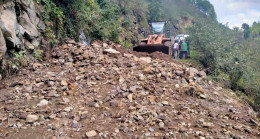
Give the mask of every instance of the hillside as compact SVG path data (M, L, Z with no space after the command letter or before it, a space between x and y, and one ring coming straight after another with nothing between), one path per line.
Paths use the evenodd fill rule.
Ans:
M239 100L233 92L222 88L214 82L210 81L205 78L205 73L198 71L194 68L179 64L170 59L161 59L158 55L153 58L147 54L143 55L130 51L126 51L119 45L111 43L94 42L89 46L76 43L68 39L67 43L55 48L52 53L52 58L43 63L33 63L17 75L2 81L0 95L1 118L0 137L5 138L83 138L89 137L100 138L146 138L150 137L161 138L251 138L249 139L259 138L258 124L255 112L243 101Z

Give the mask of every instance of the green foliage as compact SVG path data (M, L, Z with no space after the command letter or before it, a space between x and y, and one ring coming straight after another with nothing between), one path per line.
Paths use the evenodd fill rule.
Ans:
M27 66L28 62L28 58L25 56L25 52L23 51L16 52L14 51L12 52L13 58L13 60L8 62L10 63L9 64L13 67L15 67L12 69L17 69L17 70L23 67Z
M244 29L243 34L244 32L244 38L247 39L250 37L250 28L248 24L244 23L243 25L242 23L242 29Z
M63 28L62 26L64 22L64 18L63 11L61 11L61 9L55 5L55 3L51 0L41 0L42 5L46 8L45 9L42 14L44 19L44 24L45 22L46 28L44 34L49 43L53 45L54 44L58 42L57 38L58 39L62 38Z
M260 39L260 23L256 23L256 21L250 29L250 33L251 31L250 36L254 39Z
M67 37L72 38L78 40L79 30L83 30L86 35L95 38L104 40L107 39L118 42L119 40L119 35L121 31L121 26L119 21L120 9L118 5L113 2L109 0L66 0L61 1L55 0L41 0L43 5L45 6L45 10L44 15L45 23L47 26L45 33L47 38L49 37L50 43L55 43L58 39Z
M196 47L194 48L201 52L200 59L201 63L207 68L209 68L209 71L215 76L219 76L221 72L220 71L227 73L229 75L231 84L231 88L238 89L238 81L242 78L243 74L244 67L242 64L245 60L241 50L237 44L239 40L236 37L236 33L225 26L218 23L214 21L205 21L205 20L196 23L190 30L189 34L191 34L191 45Z
M43 59L43 55L42 57L43 51L44 50L36 49L35 49L33 53L34 57L38 60L42 61Z
M245 92L249 98L253 98L253 101L250 101L250 103L256 110L260 110L260 72L259 73L260 65L260 54L259 56L260 48L260 42L258 34L258 24L254 24L254 26L250 28L247 24L243 24L244 31L242 35L239 30L231 30L227 27L214 21L206 20L197 20L193 27L189 31L191 42L191 46L194 46L194 49L200 52L199 59L204 66L209 69L209 71L215 80L222 82L230 82L230 88L234 90L241 90Z
M149 13L150 15L149 20L152 21L162 21L163 15L163 11L162 0L149 0Z
M14 54L14 60L18 60L17 61L23 58L24 57L24 53L25 52L21 51L17 53L16 52L12 53Z
M190 2L194 5L195 5L196 8L199 9L200 13L201 12L212 19L216 20L217 18L214 7L208 0L190 0Z

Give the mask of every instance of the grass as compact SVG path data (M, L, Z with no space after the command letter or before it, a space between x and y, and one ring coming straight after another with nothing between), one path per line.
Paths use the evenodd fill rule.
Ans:
M186 59L178 59L179 62L188 63L190 63L194 66L199 68L203 68L203 66L200 62L199 58L200 54L201 53L193 49L191 49L190 52L190 58Z

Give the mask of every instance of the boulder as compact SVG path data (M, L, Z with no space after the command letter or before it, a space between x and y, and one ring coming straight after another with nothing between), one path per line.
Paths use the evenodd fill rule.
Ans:
M20 19L21 25L24 29L25 33L26 34L24 34L27 40L33 40L33 39L38 37L39 35L39 33L36 27L31 21L27 13L26 12L22 12Z
M48 105L50 103L46 100L44 99L40 101L37 105L38 107L42 107Z
M1 11L0 18L0 28L2 29L2 33L6 41L6 45L12 47L14 47L16 44L16 26L17 22L15 10L13 2L8 2L6 8Z
M146 64L150 64L152 60L151 57L140 57L139 60L140 62Z
M34 50L35 48L35 46L29 42L30 41L25 40L24 44L26 48L30 50Z
M98 133L94 130L86 132L86 137L90 138L96 136L97 134Z
M189 73L190 76L193 77L198 74L199 74L199 71L196 69L192 67L188 69Z
M39 118L39 116L37 115L29 115L31 114L27 115L26 120L26 122L31 123L32 123L38 120Z
M24 8L27 7L31 7L32 5L32 1L30 0L18 0L18 1Z
M7 50L5 40L1 30L0 28L0 60L2 58L6 51Z
M118 51L114 49L110 48L109 49L105 49L103 52L103 54L106 54L112 57L116 57L120 56L121 53Z
M177 74L175 75L182 76L184 75L184 71L177 70L175 73Z
M201 77L206 77L207 76L205 72L204 71L200 71L198 75Z

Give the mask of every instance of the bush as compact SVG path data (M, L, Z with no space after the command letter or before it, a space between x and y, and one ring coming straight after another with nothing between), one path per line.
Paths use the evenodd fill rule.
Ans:
M234 31L231 31L229 28L214 21L200 21L195 23L195 24L190 30L191 38L191 45L196 47L197 50L201 52L200 60L203 65L207 68L209 68L209 72L215 76L219 76L222 71L230 76L231 88L238 89L238 81L243 77L243 73L244 67L242 63L246 60L241 50L237 44L238 40Z

